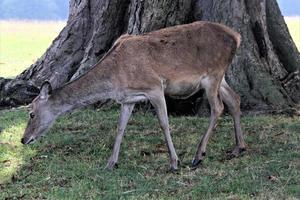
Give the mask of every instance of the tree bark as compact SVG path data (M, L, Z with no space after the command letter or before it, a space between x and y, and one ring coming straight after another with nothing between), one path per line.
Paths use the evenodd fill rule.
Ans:
M227 81L242 98L242 110L264 112L284 110L294 108L300 101L300 80L299 82L300 55L292 40L278 6L276 0L230 0L226 1L210 0L146 0L70 0L70 12L67 24L43 56L35 63L13 80L0 79L0 105L7 105L12 106L29 103L38 93L38 88L45 80L49 80L54 87L59 87L63 84L83 74L97 63L118 37L123 33L134 34L139 34L171 26L188 23L199 20L213 21L225 24L242 34L242 44L226 76ZM179 100L167 99L169 111L178 114L202 114L207 112L207 104L202 90L187 100Z

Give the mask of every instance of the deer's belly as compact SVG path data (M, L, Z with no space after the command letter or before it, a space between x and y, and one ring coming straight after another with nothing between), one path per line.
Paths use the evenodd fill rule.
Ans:
M200 81L192 81L194 82L188 81L178 81L178 82L166 84L165 93L167 95L173 98L184 99L185 99L191 96L197 92L201 88L200 83Z

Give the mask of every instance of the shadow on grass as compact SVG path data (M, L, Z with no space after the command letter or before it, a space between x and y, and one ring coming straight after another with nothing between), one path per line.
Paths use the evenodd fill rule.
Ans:
M20 142L25 126L27 118L26 117L26 111L23 109L17 109L13 110L4 110L0 111L0 123L1 121L0 130L1 128L0 137L0 185L9 182L14 181L14 175L22 166L29 157L33 154L34 150L30 148L24 147Z

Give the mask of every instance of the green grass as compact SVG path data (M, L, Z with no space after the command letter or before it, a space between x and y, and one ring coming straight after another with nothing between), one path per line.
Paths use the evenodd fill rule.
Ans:
M25 109L19 109L11 111L1 111L0 116L1 125L0 144L0 181L0 199L17 199L22 197L28 199L182 199L300 199L300 148L299 144L300 117L274 116L244 117L242 122L249 150L240 158L227 161L225 152L233 147L234 141L232 120L228 117L223 117L220 121L219 125L208 146L207 157L202 166L195 171L190 169L190 163L194 153L199 136L204 132L208 124L208 118L186 117L171 117L170 121L173 140L182 163L179 171L175 174L168 172L168 156L162 133L155 117L150 113L145 114L137 112L130 121L122 144L118 170L111 171L103 170L110 155L115 135L118 112L114 107L100 111L83 110L61 117L47 135L32 145L22 146L19 142L24 130L27 118Z
M65 22L43 22L21 21L0 21L0 77L11 77L15 76L19 74L28 67L36 61L46 50L50 45L52 41L58 34L65 24Z

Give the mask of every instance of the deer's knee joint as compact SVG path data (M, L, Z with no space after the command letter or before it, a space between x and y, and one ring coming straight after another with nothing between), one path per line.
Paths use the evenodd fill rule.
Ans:
M222 113L224 109L224 107L223 102L222 104L221 102L217 104L211 108L211 110L212 114L219 117Z
M233 115L234 116L239 115L239 117L242 113L239 106L235 107L233 107L229 108L229 110L232 116Z

